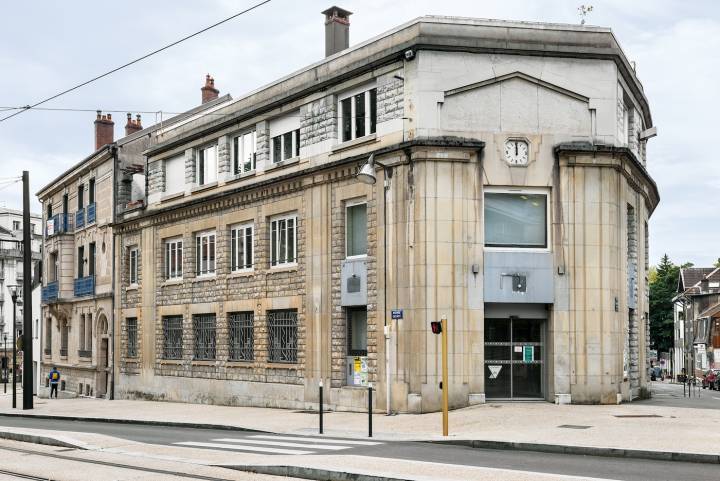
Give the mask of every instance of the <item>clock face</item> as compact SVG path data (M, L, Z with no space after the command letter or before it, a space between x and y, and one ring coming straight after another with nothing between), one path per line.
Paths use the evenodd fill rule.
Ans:
M512 165L527 165L529 151L527 141L511 139L506 142L505 149L505 156L508 163Z

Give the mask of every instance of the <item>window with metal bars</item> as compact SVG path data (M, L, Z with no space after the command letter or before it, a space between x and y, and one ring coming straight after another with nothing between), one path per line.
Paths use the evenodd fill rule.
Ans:
M129 251L129 285L136 285L138 282L139 252L137 247L132 247Z
M254 358L254 336L253 332L254 312L235 312L228 315L229 333L229 359L232 361L252 361Z
M216 357L216 314L195 314L193 318L194 346L194 360L214 360Z
M234 226L231 229L231 247L230 251L231 259L231 270L234 272L253 269L253 224L242 224L244 225Z
M183 242L181 238L176 238L172 239L165 240L165 279L182 279L183 273L182 262L183 264Z
M137 322L137 318L133 317L126 319L127 348L126 354L128 358L133 358L137 357L137 335L138 329Z
M297 262L297 215L293 215L274 218L271 221L270 230L271 256L271 267L277 266L292 265Z
M165 316L162 318L163 330L163 359L182 359L183 316L179 315L177 316Z
M67 321L63 321L61 328L61 342L60 355L66 358L68 350L68 325Z
M268 311L268 354L270 362L285 363L297 363L297 310L279 310L277 311Z

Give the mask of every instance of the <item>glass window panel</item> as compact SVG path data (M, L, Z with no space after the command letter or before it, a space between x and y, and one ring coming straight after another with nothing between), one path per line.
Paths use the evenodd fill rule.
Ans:
M510 321L507 319L485 319L484 323L485 337L485 342L510 342Z
M510 193L486 193L485 198L485 246L533 248L542 248L547 246L546 194Z
M367 310L351 310L350 312L350 345L351 355L367 355Z
M293 144L292 140L293 136L292 132L288 132L283 135L283 160L293 157Z
M348 98L341 101L342 119L342 142L351 140L352 113L351 104L352 98Z
M377 89L371 89L369 92L370 99L369 103L370 113L369 111L370 129L370 133L376 133L377 111Z
M365 130L365 115L366 111L365 106L365 93L361 93L354 97L355 107L355 117L354 121L355 125L355 139L366 135Z
M360 204L347 207L346 232L346 242L347 240L346 255L349 256L367 255L367 204Z
M288 219L288 251L287 262L295 262L295 219L291 218L292 219Z
M243 153L240 149L241 145L240 144L240 137L235 137L233 140L233 144L234 166L234 173L240 173L242 168L242 157Z
M281 136L277 136L272 139L273 147L273 159L272 159L274 163L280 162L282 159L282 149Z

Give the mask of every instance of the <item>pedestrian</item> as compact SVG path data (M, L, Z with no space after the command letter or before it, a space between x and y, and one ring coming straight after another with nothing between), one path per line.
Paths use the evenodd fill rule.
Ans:
M58 385L60 381L60 373L54 365L49 373L48 377L50 384L50 397L51 399L54 391L56 400L58 396Z

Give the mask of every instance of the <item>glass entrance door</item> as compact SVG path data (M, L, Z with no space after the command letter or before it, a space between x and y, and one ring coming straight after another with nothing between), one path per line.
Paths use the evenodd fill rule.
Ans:
M485 359L484 363L485 383L485 393L487 398L504 399L536 399L544 397L544 320L511 318L504 319L485 319Z

